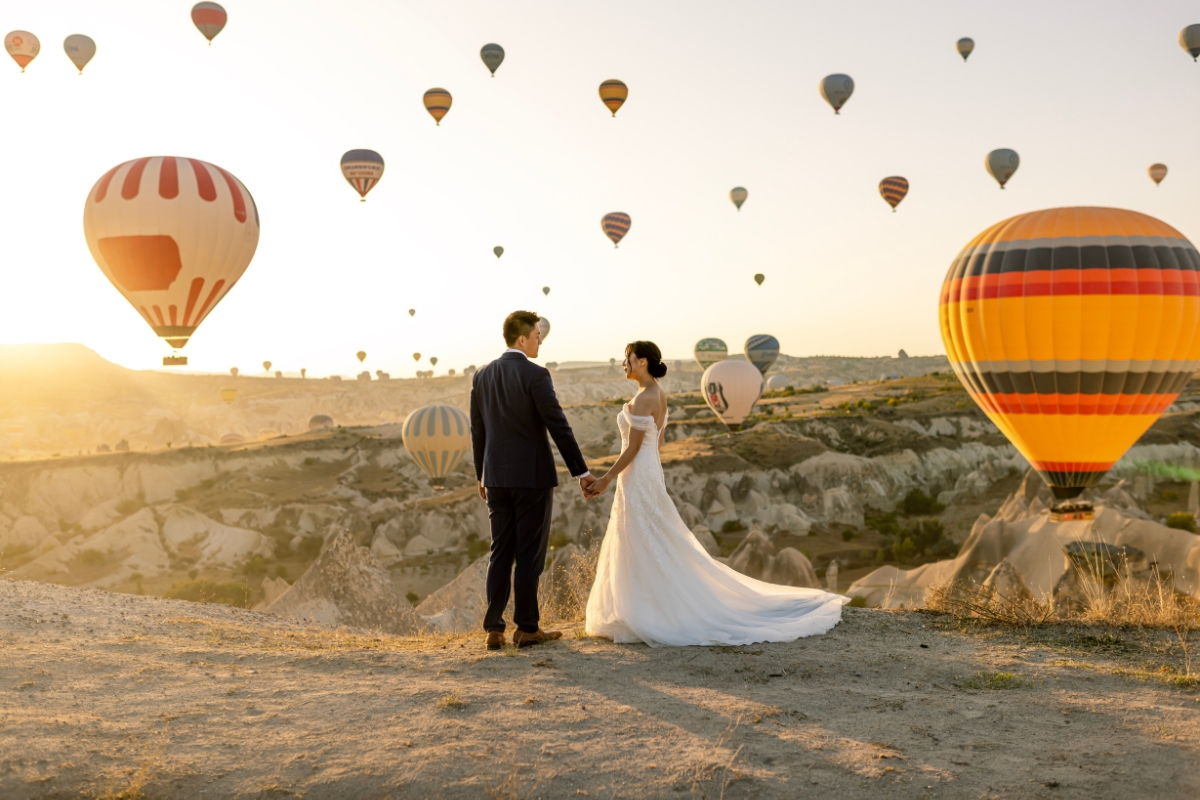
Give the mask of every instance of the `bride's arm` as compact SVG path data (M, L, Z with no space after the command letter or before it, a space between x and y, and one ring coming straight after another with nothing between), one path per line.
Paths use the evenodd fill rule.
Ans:
M615 478L629 465L640 450L645 438L645 430L637 428L631 428L629 435L629 444L622 452L616 463L606 473L602 478L598 479L589 492L595 494L603 493Z

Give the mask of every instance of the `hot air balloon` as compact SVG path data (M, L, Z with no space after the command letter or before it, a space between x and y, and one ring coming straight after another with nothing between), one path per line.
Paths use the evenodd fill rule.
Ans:
M1174 400L1200 364L1200 254L1177 230L1148 215L1119 209L1082 207L1041 210L1013 217L987 229L968 244L949 267L939 302L940 329L951 365L973 399L1046 481L1060 502L1054 509L1058 520L1089 512L1067 502L1098 481Z
M956 43L956 49L966 63L969 56L973 51L975 46L974 40L968 37L962 37Z
M363 202L370 191L380 180L384 171L384 160L376 151L365 149L356 149L345 152L341 160L341 169L344 177L359 194Z
M249 190L228 171L201 160L158 156L128 161L108 171L93 187L85 203L84 232L91 254L103 273L171 348L183 348L202 322L242 276L254 256L259 237L259 214ZM181 355L163 363L187 363Z
M232 404L236 399L238 393L236 388L227 386L220 388L219 395L221 400L228 404Z
M270 360L262 362L262 366L265 372L269 372L273 363Z
M306 368L301 368L300 370L300 374L302 379L306 378Z
M232 367L231 366L230 371L231 376L236 378L238 376L239 372L239 368L237 367Z
M211 45L212 40L222 31L227 22L227 13L222 6L214 2L199 2L192 8L191 17L194 24Z
M219 445L233 445L245 443L245 439L242 435L235 433L228 433L220 437L219 441Z
M719 419L732 431L738 430L761 396L763 381L762 374L752 365L743 361L724 360L709 366L704 372L701 383L706 402Z
M765 275L758 273L754 275L754 280L757 285L761 286L765 279Z
M490 71L492 78L504 59L505 55L504 49L498 44L491 43L484 45L480 52L481 59Z
M429 361L430 361L431 366L436 366L438 362L438 358L436 357L430 357Z
M879 191L882 197L892 207L893 213L899 204L905 197L909 189L909 181L903 177L897 176L891 176L882 180L879 185Z
M601 83L599 87L599 94L600 98L606 107L611 111L614 118L617 112L628 97L628 89L625 83L619 80L611 79Z
M776 391L785 389L792 385L790 379L785 376L780 374L776 374L767 380L766 385L767 390Z
M1195 62L1200 55L1200 24L1191 24L1182 29L1179 35L1179 43L1181 47L1193 57Z
M849 76L841 74L833 74L825 77L819 85L821 95L831 106L835 110L835 114L839 114L841 108L850 97L854 89L854 82Z
M364 361L367 355L366 351L357 351L356 356L360 363Z
M260 430L257 435L258 440L262 441L274 438L280 434L273 429L268 428Z
M21 73L25 72L26 66L36 58L40 51L40 42L34 34L26 31L16 30L7 34L4 41L6 51L21 68Z
M1150 166L1148 170L1149 175L1156 185L1159 185L1166 176L1168 172L1168 169L1166 165L1159 163L1155 163Z
M72 34L64 40L64 50L67 56L77 68L81 76L84 68L96 54L96 43L88 36L80 34Z
M987 170L997 181L1002 189L1019 167L1019 156L1015 151L1008 149L997 149L989 153L985 160L985 166Z
M450 109L452 102L452 98L450 94L447 90L440 88L434 88L429 90L424 94L423 99L424 105L429 114L434 118L436 123L440 126L440 122Z
M414 353L413 352L413 357L414 361L419 362L421 358L421 354L418 352Z
M312 416L308 423L308 430L313 431L329 429L334 428L334 420L328 415L321 414Z
M543 294L547 297L550 292L550 287L546 286L545 285L542 289Z
M402 441L408 453L427 475L432 486L442 486L446 478L459 464L472 447L469 419L463 411L449 405L431 405L414 410L404 421L402 427Z
M549 320L543 317L538 320L537 326L540 333L540 341L545 342L549 335L551 328Z
M605 215L602 219L602 229L607 236L614 242L614 247L619 246L619 243L627 233L631 225L631 216L622 212L613 212Z
M410 317L414 317L416 312L416 310L411 308L407 310Z
M730 199L739 211L745 201L748 197L748 191L742 187L735 187L729 192Z
M504 248L501 246L497 246L492 249L494 254L498 259L504 254Z
M275 374L275 378L279 379L283 377L283 375L282 371L276 371Z
M764 376L778 358L780 347L779 341L772 335L759 334L752 336L745 342L744 353L748 361L753 364Z
M696 343L694 350L694 357L701 368L705 369L713 364L723 361L728 357L727 343L717 338L705 338Z

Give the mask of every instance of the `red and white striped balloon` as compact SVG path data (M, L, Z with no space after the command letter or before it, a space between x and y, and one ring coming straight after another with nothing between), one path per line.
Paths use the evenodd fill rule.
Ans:
M181 348L242 275L254 256L260 233L258 210L249 190L234 176L216 165L195 159L159 156L131 160L109 170L94 186L85 202L84 231L91 254L102 271L159 336L174 348Z

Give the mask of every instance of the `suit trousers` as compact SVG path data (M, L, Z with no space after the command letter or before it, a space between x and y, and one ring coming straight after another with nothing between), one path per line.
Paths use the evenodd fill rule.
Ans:
M484 620L484 629L488 632L505 632L503 615L511 593L515 593L514 604L514 623L521 632L533 633L539 630L538 585L545 566L552 514L554 488L514 488L488 487L487 499L492 539L489 564L486 580L487 609Z

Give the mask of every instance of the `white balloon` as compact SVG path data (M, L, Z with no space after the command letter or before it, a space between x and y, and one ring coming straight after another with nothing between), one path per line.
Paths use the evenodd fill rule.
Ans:
M761 396L763 385L763 376L755 366L746 361L736 360L725 360L708 366L702 377L701 389L710 408L731 430L738 430L742 422L751 412Z

